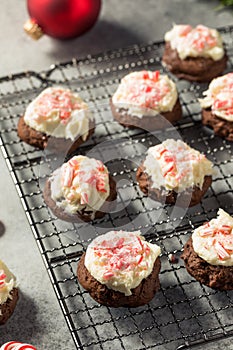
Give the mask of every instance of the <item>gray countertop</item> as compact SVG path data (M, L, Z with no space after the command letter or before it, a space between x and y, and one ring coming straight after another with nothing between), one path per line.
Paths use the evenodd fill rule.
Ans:
M228 10L218 12L214 9L219 1L183 0L163 0L159 1L153 0L104 0L100 17L94 28L82 37L69 41L58 41L45 36L36 42L29 38L23 31L23 24L28 17L26 6L26 1L1 0L0 22L1 26L0 36L1 52L0 77L28 70L39 71L48 69L53 63L69 61L74 57L82 57L86 55L103 51L107 49L118 48L137 43L144 43L163 39L164 32L170 28L173 23L203 24L216 27L233 24L233 14ZM5 232L0 232L0 257L9 267L17 277L20 289L20 299L14 314L5 326L0 328L0 345L9 340L16 340L33 344L40 350L51 349L73 350L75 347L51 285L19 198L2 155L0 155L1 171L0 191L1 195L1 202L0 219L5 227ZM219 349L218 344L207 344L204 349ZM233 349L232 342L226 340L224 349ZM162 349L173 350L167 344Z

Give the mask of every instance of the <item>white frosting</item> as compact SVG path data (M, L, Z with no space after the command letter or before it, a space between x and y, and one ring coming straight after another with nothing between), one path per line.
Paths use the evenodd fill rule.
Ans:
M65 163L53 173L50 179L51 187L51 196L58 206L64 209L68 213L73 214L84 209L86 211L90 211L94 213L100 209L109 195L110 191L109 182L109 174L107 169L101 161L83 156L75 156Z
M176 86L174 82L165 75L160 75L159 71L151 72L153 71L141 71L137 72L133 72L125 76L121 81L121 82L112 98L112 102L116 107L126 109L128 114L141 118L144 116L156 116L158 113L163 112L172 111L178 97Z
M228 73L228 74L221 76L217 78L213 79L209 85L208 90L203 93L205 97L203 99L199 99L200 104L203 109L210 108L213 114L220 118L228 121L233 122L233 73Z
M39 96L29 104L25 112L24 120L27 125L36 130L52 136L73 140L77 137L81 137L85 141L89 132L89 122L92 117L87 105L77 93L72 93L70 90L59 87L50 87L41 92Z
M224 55L224 49L222 39L219 32L217 30L213 29L200 25L194 28L189 25L174 25L172 29L165 34L165 41L169 42L172 48L173 49L177 50L178 54L181 59L185 59L188 57L209 57L216 61L220 60Z
M104 284L110 289L123 293L127 296L132 294L131 290L139 285L141 281L149 276L153 269L154 263L161 252L160 248L155 244L147 243L141 235L140 231L131 232L121 231L111 231L94 239L87 249L85 259L85 265L92 276L102 284Z
M233 218L227 213L223 210L219 209L217 218L215 218L203 225L194 230L192 237L194 251L203 259L212 265L233 266Z
M202 154L198 151L188 146L187 144L180 140L168 139L161 144L151 147L148 149L146 158L144 162L145 172L152 178L152 188L161 188L163 187L168 190L175 190L175 192L181 192L188 188L195 186L202 188L205 175L212 175L212 163Z
M3 261L0 260L0 305L6 302L8 298L11 298L10 292L14 289L13 288L17 287L16 279L14 275L12 274Z

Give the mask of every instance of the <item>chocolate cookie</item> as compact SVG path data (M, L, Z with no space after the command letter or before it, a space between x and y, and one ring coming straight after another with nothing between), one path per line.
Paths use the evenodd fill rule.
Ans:
M175 83L166 75L161 74L160 71L151 71L143 70L129 73L122 78L118 87L110 100L110 104L113 116L119 123L125 126L144 129L145 130L152 131L165 128L170 124L166 121L173 123L182 118L182 109L180 103L177 89Z
M212 114L211 108L207 108L209 109L203 109L202 112L202 122L203 124L212 128L215 134L226 139L230 141L233 141L233 122L228 121L222 119L218 117L213 113Z
M188 189L182 192L178 193L173 190L169 191L164 188L156 188L152 187L153 184L151 179L145 171L145 167L142 165L137 168L136 177L137 181L142 192L153 199L160 202L173 205L178 201L179 205L185 207L189 203L188 207L191 207L198 204L210 186L212 182L212 176L205 176L203 185L202 189L196 186L192 188L188 188Z
M78 279L80 283L89 293L94 300L103 305L113 307L136 307L144 305L150 302L153 297L158 290L160 286L158 275L160 270L161 264L160 260L158 257L154 263L154 267L151 273L147 278L143 279L141 283L135 288L131 290L132 295L128 296L120 292L109 289L106 285L102 284L93 277L89 272L85 266L84 262L85 258L85 252L81 258L78 264L77 273Z
M18 290L17 288L13 288L10 293L9 298L1 305L0 306L0 325L2 325L6 323L13 313L17 303L18 299Z
M143 116L142 118L129 114L128 110L123 108L119 108L113 104L113 103L111 98L110 104L113 116L120 124L127 127L136 128L140 128L149 131L153 131L167 127L168 123L167 122L168 120L172 124L181 119L182 115L182 111L181 104L178 98L174 106L172 111L164 112L165 113L160 113L156 116Z
M176 49L172 49L170 43L166 41L165 48L162 59L162 63L166 66L166 68L179 78L184 79L191 81L202 82L207 82L211 80L221 74L226 69L227 63L228 58L226 52L221 59L216 61L211 58L207 57L188 57L185 59L180 58Z
M93 212L85 209L85 208L80 211L78 211L74 214L67 213L62 207L58 206L51 196L51 183L49 179L46 181L43 193L44 200L55 216L63 220L71 222L81 222L83 221L88 222L94 219L98 219L102 218L102 217L114 207L114 202L117 197L116 184L113 178L109 174L109 181L110 193L103 206L99 210L94 213L94 218L93 217Z
M233 290L233 266L226 266L212 265L207 262L196 254L193 247L192 239L191 237L185 245L184 251L181 257L184 260L185 266L190 275L192 276L201 283L210 287L214 289L223 290Z
M21 116L19 120L18 125L17 132L20 139L26 143L32 146L44 150L49 144L49 149L54 150L58 152L62 152L67 151L66 153L70 154L77 150L79 146L85 142L81 136L77 138L73 141L70 139L66 139L64 138L51 136L36 130L27 125L24 120L24 116ZM95 126L94 121L90 121L89 132L86 139L89 139L94 132Z

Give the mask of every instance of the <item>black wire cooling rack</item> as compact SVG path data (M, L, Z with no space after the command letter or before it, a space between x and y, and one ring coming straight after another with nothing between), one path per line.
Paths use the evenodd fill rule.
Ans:
M220 292L201 285L188 274L180 257L184 244L195 227L216 216L219 206L233 215L233 174L232 143L215 136L201 124L198 98L208 85L175 80L183 109L183 119L174 127L165 132L152 135L142 131L125 128L113 121L109 106L109 100L116 88L122 76L131 71L145 69L165 71L160 62L164 45L163 41L146 45L136 46L55 65L50 70L39 73L28 72L0 78L0 101L1 149L12 177L53 286L77 349L136 349L183 349L233 335L232 312L233 292ZM117 183L119 211L108 214L102 219L89 224L73 224L64 222L54 217L43 201L42 193L44 181L51 172L62 160L59 156L46 154L21 142L17 135L17 122L28 104L44 87L58 85L68 87L78 92L88 102L96 120L95 134L79 151L83 153L107 160L106 164ZM161 258L162 266L160 277L161 287L152 301L146 306L133 309L122 308L116 309L101 306L92 300L79 284L76 275L77 264L83 251L92 238L99 234L119 227L131 230L140 229L147 239L161 246L162 252ZM137 166L143 158L146 148L167 137L177 136L195 148L205 153L214 164L215 173L212 185L200 204L184 212L156 204L141 193L135 180L135 174ZM221 30L229 56L228 71L232 71L233 57L233 28L229 27ZM171 261L170 254L177 256L177 263Z

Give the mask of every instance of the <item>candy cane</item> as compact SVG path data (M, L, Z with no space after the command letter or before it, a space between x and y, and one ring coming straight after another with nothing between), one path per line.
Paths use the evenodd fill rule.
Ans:
M0 350L30 350L28 349L34 350L38 350L35 347L29 344L17 342L15 341L12 341L8 342L1 346Z

